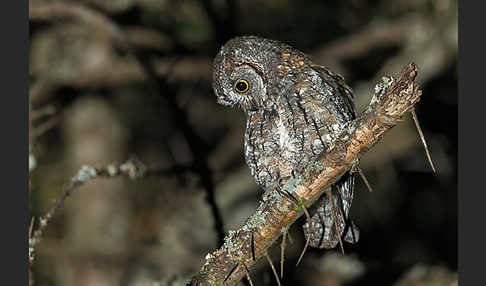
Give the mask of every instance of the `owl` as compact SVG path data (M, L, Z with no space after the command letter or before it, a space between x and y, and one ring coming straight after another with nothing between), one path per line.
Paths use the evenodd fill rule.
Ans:
M315 64L308 55L282 42L253 36L231 38L220 50L214 59L213 72L213 88L219 104L241 108L246 114L247 119L244 140L245 160L257 184L265 191L275 188L276 183L304 170L318 156L333 149L335 140L344 131L346 124L355 119L356 115L351 88L346 85L342 77L322 66ZM310 235L310 246L318 248L335 248L340 238L355 244L359 238L358 229L349 218L349 210L353 199L354 175L348 172L337 182L331 186L331 193L327 192L323 194L310 210L311 219L303 225L305 236ZM313 224L310 232L309 223Z

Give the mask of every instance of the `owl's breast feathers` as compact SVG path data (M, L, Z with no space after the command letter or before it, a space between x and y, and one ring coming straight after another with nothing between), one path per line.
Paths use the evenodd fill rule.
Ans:
M286 59L283 63L288 63L291 68L280 67L282 71L286 69L285 76L280 77L274 87L268 90L270 96L276 103L273 110L267 110L261 109L248 112L248 119L245 137L245 158L257 183L265 189L281 178L289 176L292 171L300 171L321 153L334 148L334 142L344 128L345 124L355 118L355 113L350 89L344 83L341 77L331 73L322 67L311 64L309 60L300 53L296 51L294 56L283 53L282 57Z

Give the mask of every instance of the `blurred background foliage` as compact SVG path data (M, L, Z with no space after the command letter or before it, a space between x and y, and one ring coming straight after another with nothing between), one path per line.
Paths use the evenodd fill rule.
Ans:
M100 167L123 162L134 154L150 170L161 170L159 176L134 180L125 178L95 179L75 190L46 228L32 264L31 283L35 285L178 285L192 273L198 271L206 254L219 247L223 232L237 228L256 208L261 194L244 163L243 151L244 113L216 104L211 86L212 60L220 46L233 36L253 34L283 41L313 56L315 61L343 75L355 92L356 105L360 111L368 103L374 85L385 75L396 75L411 60L420 67L418 79L424 94L416 109L438 172L432 173L410 117L393 129L361 159L361 166L375 190L371 194L358 179L351 215L362 231L358 245L345 244L346 255L340 255L338 250L309 250L300 267L294 268L296 258L304 243L300 220L290 230L293 242L288 249L283 285L457 285L457 215L456 192L457 174L457 2L453 0L346 0L340 1L298 0L82 0L78 1L30 0L30 88L30 215L37 218L32 229L39 228L39 221L82 165ZM276 285L269 266L263 262L250 272L256 285ZM276 264L280 250L278 244L270 251Z

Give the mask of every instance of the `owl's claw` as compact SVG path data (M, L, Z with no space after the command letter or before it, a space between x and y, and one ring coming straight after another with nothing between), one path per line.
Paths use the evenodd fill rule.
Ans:
M308 223L309 227L309 233L308 233L305 245L298 260L296 264L296 266L298 266L306 251L310 242L311 237L310 233L312 233L312 229L311 218L309 213L303 201L299 201L296 197L286 190L282 190L279 186L276 190L282 195L288 198L296 205L302 209L306 217L306 222Z
M245 263L240 260L237 261L237 262L228 273L223 281L223 283L226 282L231 275L237 268L239 265L243 265L245 270L246 276L250 285L251 286L253 286L254 285L251 278L248 267L247 267Z
M227 281L227 280L236 269L238 267L239 263L236 263L233 267L228 273L225 278L224 277L223 283Z

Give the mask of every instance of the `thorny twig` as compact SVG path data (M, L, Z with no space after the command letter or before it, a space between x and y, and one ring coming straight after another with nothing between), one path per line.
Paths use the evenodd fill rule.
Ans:
M346 131L335 142L335 148L323 154L308 166L301 174L297 174L296 178L288 180L283 187L309 207L321 196L323 192L349 170L362 155L379 141L387 131L400 122L403 116L419 101L421 94L417 84L413 83L418 71L417 65L411 63L405 67L397 81L390 77L383 78L382 82L376 86L373 98L367 110L359 117L349 124ZM260 206L253 215L249 217L243 226L236 231L230 231L221 248L206 256L206 260L200 272L192 278L188 285L234 285L246 274L243 268L236 268L226 280L225 277L236 261L240 261L248 267L252 267L256 262L251 259L247 243L251 231L259 233L255 237L255 248L257 261L264 256L267 250L282 235L282 230L287 228L303 215L302 209L295 210L292 203L273 189L264 195Z

